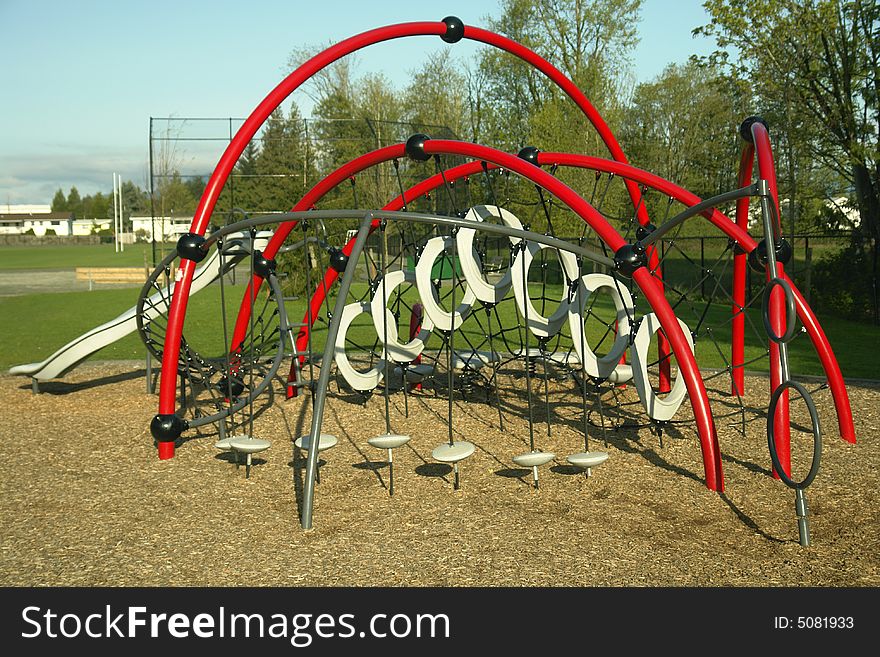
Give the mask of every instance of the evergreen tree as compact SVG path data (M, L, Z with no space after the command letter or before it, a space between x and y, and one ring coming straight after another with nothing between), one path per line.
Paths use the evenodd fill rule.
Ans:
M74 213L74 219L80 218L84 216L81 197L76 187L72 185L67 198L67 209Z
M255 168L259 183L256 189L258 196L254 210L262 212L287 211L297 202L304 192L308 180L314 180L307 160L304 136L304 124L296 105L292 105L287 117L279 107L268 119L261 135L261 145Z
M67 200L61 188L56 191L51 204L51 212L63 212L68 210Z

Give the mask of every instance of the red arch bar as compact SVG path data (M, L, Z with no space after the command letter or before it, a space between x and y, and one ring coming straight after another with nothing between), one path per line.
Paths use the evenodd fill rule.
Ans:
M687 387L700 438L707 488L723 491L723 477L717 435L706 391L691 351L659 284L643 267L634 278L660 321L671 344ZM547 189L580 216L612 250L616 251L627 243L605 218L579 195L556 177L516 156L477 144L448 140L432 139L425 142L425 152L429 155L453 154L473 158L479 161L457 167L447 174L447 180L454 173L459 176L478 171L482 160L510 170ZM359 171L384 161L403 156L404 146L400 144L368 153L346 164L316 185L295 207L300 210L308 208L327 191ZM329 288L339 274L329 269L310 301L305 324L313 322L323 302L323 290ZM236 323L232 345L238 346L245 333L248 321L250 288L260 286L261 280L256 277L250 283ZM297 222L285 222L275 232L263 254L272 258ZM419 188L431 189L430 179L412 189L413 198L423 193ZM297 340L297 350L301 352L304 346L302 332ZM403 204L403 199L398 198L386 207ZM349 254L352 245L350 241L343 250ZM716 221L723 221L708 213ZM630 169L628 165L617 163Z

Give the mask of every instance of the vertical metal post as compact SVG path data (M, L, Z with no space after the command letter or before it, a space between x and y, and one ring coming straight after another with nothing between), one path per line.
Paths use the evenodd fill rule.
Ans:
M149 179L150 191L151 227L151 242L152 264L154 269L157 265L156 243L155 228L155 206L154 183L153 139L153 117L150 117L149 124L149 155L150 177Z
M812 257L812 250L809 245L809 238L808 235L805 239L804 286L803 294L808 305L810 303L811 291Z
M310 438L303 496L303 508L301 520L302 529L312 529L312 520L315 482L318 462L320 437L323 415L335 345L339 327L339 323L358 262L366 242L373 219L372 213L367 213L362 221L344 273L340 282L337 298L334 305L333 316L328 327L320 372L314 396Z
M701 277L700 287L701 289L701 298L705 299L705 280L706 276L705 267L705 241L704 237L700 237L700 255Z

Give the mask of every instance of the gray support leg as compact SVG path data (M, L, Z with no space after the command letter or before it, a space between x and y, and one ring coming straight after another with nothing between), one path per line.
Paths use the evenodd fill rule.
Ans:
M362 221L345 270L339 285L338 294L333 311L333 318L328 327L324 352L314 398L310 438L310 444L314 446L319 445L323 414L339 323L354 276L358 261L365 245L373 219L372 213L368 213ZM312 528L312 517L319 451L318 449L309 449L303 495L303 507L301 526L307 530Z
M389 479L389 495L393 497L394 491L393 458L393 450L388 448Z
M32 378L31 381L32 393L36 395L40 393L38 380L36 378Z

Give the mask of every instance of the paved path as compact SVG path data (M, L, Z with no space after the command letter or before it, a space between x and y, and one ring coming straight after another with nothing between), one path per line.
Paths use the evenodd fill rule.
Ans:
M14 296L27 294L74 291L85 291L90 289L89 282L77 280L74 270L23 270L19 271L6 271L0 272L0 297ZM94 283L92 289L129 288L139 288L141 284L102 284Z

